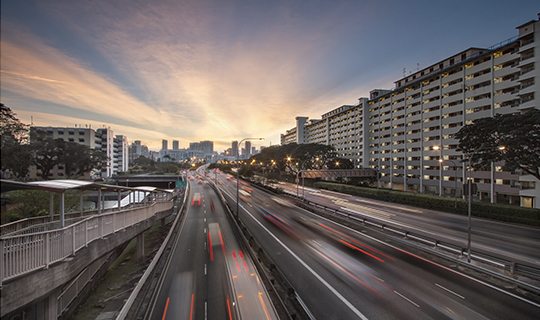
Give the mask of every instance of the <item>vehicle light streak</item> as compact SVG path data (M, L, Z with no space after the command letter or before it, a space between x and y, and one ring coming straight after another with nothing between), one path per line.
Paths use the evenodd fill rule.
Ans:
M366 255L370 256L375 259L382 262L386 262L385 261L357 247L343 240L339 240L343 243L354 249L355 249L361 252L366 254Z
M194 319L193 318L193 308L194 298L194 294L192 294L191 305L190 316L190 320Z
M213 213L214 211L214 206L212 200L211 202L211 209Z
M244 257L241 251L239 251L239 254L242 259L244 258Z
M233 258L236 259L236 254L233 250L232 255L233 253Z
M227 301L228 315L230 320L232 320L232 316L229 297L227 294Z
M376 295L382 297L382 294L381 294L373 288L346 269L322 253L320 252L316 252L320 255L335 266L344 272L360 284L362 285Z
M224 243L222 237L221 231L219 231L219 235L220 239L223 252L225 257L226 257L226 251L224 245Z
M198 203L199 207L201 204L201 196L199 196Z
M350 238L348 239L355 243L360 245L377 253L390 259L394 261L396 261L395 259L384 254L376 250L371 248L371 247L365 245L358 242L353 239Z
M293 237L293 238L302 239L302 238L297 235L291 230L285 226L280 222L276 220L273 216L267 215L264 216L268 219L281 229Z
M331 228L320 223L318 223L318 225L336 234L337 234L342 237L347 238L347 236L346 235Z
M365 272L360 268L345 259L344 259L338 255L334 254L331 251L330 253L334 259L339 260L340 263L345 265L350 268L354 269L357 271L370 278L388 290L392 293L394 293L394 291L384 284L385 281L377 277L372 275L369 273Z
M164 320L165 319L168 307L169 301L170 300L168 296L166 303L166 304L163 315L162 320Z
M236 264L238 272L241 272L241 270L240 266L238 262L236 262Z
M213 251L212 246L211 235L209 231L208 234L209 244L210 260L213 261Z
M265 313L266 319L270 319L270 318L267 307L266 306L262 297L263 292L258 292L258 296L261 304Z
M247 264L245 260L243 263L246 271L248 271L249 270Z
M195 198L196 199L194 195L193 198L191 205L193 206L195 202Z

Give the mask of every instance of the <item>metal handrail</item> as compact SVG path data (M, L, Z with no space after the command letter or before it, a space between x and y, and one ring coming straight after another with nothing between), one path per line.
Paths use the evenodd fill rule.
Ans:
M152 202L147 206L106 213L91 216L81 221L59 229L27 234L5 236L0 239L0 287L3 282L29 273L42 268L47 268L52 264L73 255L92 241L99 239L147 219L158 212L163 211L172 206L172 201Z

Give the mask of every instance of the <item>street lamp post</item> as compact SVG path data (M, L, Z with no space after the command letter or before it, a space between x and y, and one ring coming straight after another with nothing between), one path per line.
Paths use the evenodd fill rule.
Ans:
M260 140L264 141L264 138L244 138L238 143L236 153L237 176L237 189L236 208L236 218L238 225L239 223L239 183L240 185L239 176L239 164L238 162L239 148L242 142L248 140Z
M302 163L301 167L302 169L298 171L296 175L297 189L297 199L298 201L299 193L299 174L306 170L304 170L304 165L306 161L311 160L309 159L302 160L298 159L296 160L300 160ZM302 174L303 197L303 201L304 203L305 195L304 178ZM290 161L295 158L287 157L287 161L289 161L290 163ZM295 164L298 166L298 163ZM318 157L317 160L318 162Z
M474 150L471 153L467 153L469 168L468 167L469 174L469 178L467 182L468 186L468 250L467 248L468 255L467 259L469 264L471 261L471 225L472 217L471 219L472 213L472 188L471 165L471 159L474 155L480 151L488 149L494 149L496 148L500 150L504 150L505 148L504 146L494 147L487 147L480 146L479 148Z

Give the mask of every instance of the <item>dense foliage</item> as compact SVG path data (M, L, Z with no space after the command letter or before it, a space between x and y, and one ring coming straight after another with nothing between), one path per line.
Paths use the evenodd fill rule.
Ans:
M524 113L497 115L493 117L483 118L475 120L473 124L467 125L461 128L453 137L460 140L458 148L464 153L471 156L471 163L473 167L480 168L490 168L492 162L504 161L504 165L503 170L511 172L519 169L540 179L540 110L536 109L532 109Z
M88 146L73 142L67 142L62 139L55 139L49 134L35 130L29 130L27 125L21 123L11 109L3 104L0 104L1 110L1 120L0 124L1 140L1 168L4 172L8 170L18 179L25 179L29 172L29 168L33 165L37 168L39 176L44 180L49 179L50 174L54 167L59 166L63 167L67 178L81 176L95 169L99 170L106 157L103 152L93 149Z
M424 208L449 212L459 213L464 215L468 214L468 202L458 198L457 209L454 208L454 199L436 196L383 189L378 190L373 188L367 188L327 182L317 182L314 187L348 194L385 201L409 205ZM472 202L472 215L474 216L509 222L519 223L534 226L540 226L540 209L525 208L516 206L478 202Z

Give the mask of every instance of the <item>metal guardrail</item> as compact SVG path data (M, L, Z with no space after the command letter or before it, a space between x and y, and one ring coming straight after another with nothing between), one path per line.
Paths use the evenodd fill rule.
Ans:
M124 305L117 316L116 320L124 320L128 315L136 299L146 282L154 271L157 264L170 241L172 235L180 219L180 217L185 208L187 196L190 190L190 184L188 183L184 192L181 208L179 209L178 214L166 238L163 242L158 251L152 260L150 264L146 269L143 275L137 284Z
M168 209L171 205L171 201L165 201L152 203L147 206L101 214L92 216L64 228L29 234L6 236L0 238L0 287L4 281L21 276L42 268L48 268L51 264L62 260L70 256L93 241L101 238L147 219L156 213Z
M467 249L450 243L405 230L403 228L392 225L386 221L383 222L375 218L358 213L354 213L338 210L307 200L298 200L297 202L300 206L305 205L311 206L316 209L320 209L345 221L363 225L368 225L379 229L397 234L407 239L411 239L426 245L441 249L462 256L467 254ZM503 269L513 275L522 275L536 280L540 280L540 268L535 267L489 255L484 253L471 251L471 259ZM296 199L295 195L284 193L288 197Z

